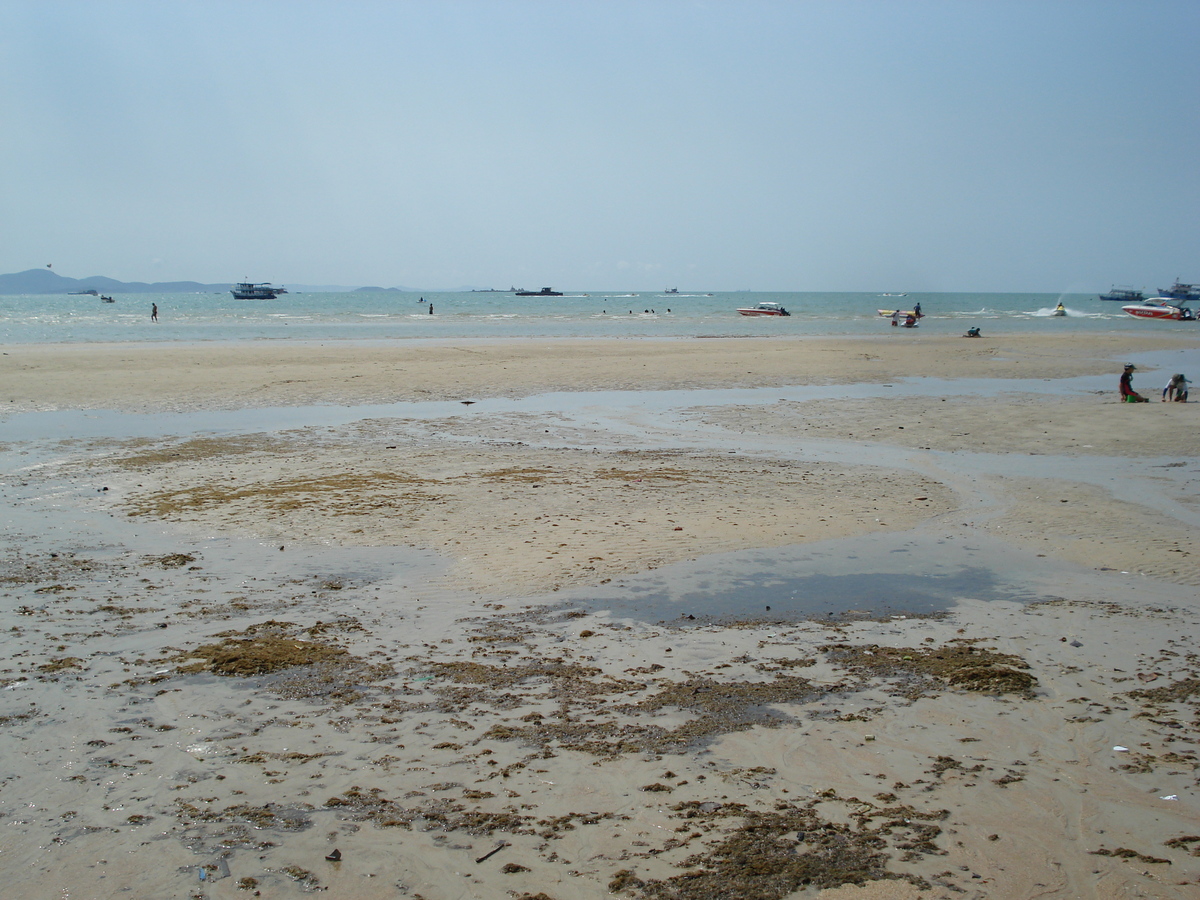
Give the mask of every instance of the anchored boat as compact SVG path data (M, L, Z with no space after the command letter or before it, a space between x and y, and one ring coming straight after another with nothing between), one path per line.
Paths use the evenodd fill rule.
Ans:
M1127 303L1139 303L1143 302L1145 298L1142 291L1131 287L1119 287L1113 286L1108 293L1099 294L1099 299L1105 301L1115 301Z
M1183 301L1195 301L1200 302L1200 285L1190 284L1183 283L1177 280L1170 289L1159 289L1160 297L1172 300Z
M562 292L555 291L550 287L544 287L539 291L530 291L522 289L515 291L515 296L559 297L563 296Z
M282 287L274 287L269 283L255 283L243 282L233 286L231 293L235 299L274 299L279 295L289 293Z

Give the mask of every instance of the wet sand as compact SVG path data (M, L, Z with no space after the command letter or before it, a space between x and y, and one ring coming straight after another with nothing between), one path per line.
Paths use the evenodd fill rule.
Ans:
M891 333L876 339L513 342L404 345L90 346L5 348L4 493L11 510L0 569L6 663L0 673L0 811L9 884L24 896L291 897L325 889L344 897L909 897L1192 897L1200 881L1196 740L1200 719L1194 442L1200 405L1115 402L1120 363L1138 358L1137 387L1153 397L1171 371L1198 369L1200 338L1146 333L1145 337L951 339ZM779 615L740 587L752 576L781 586L835 573L865 591L832 616ZM694 583L728 604L728 617L694 616L686 595L646 616L618 614L595 598L648 594L647 579L678 584L687 565L702 567ZM865 592L926 577L960 585L944 612L873 608ZM153 435L88 430L119 413L156 416ZM38 410L63 415L64 437L24 436ZM1012 588L1011 597L947 577L969 566ZM248 427L214 413L261 409L261 421ZM939 380L932 391L895 381L901 372ZM344 408L336 422L317 415L324 404ZM296 411L278 428L277 406Z

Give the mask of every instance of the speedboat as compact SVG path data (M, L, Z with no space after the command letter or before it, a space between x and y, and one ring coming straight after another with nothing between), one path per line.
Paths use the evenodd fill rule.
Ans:
M1145 318L1184 321L1194 321L1195 317L1193 311L1180 301L1173 301L1169 298L1158 297L1145 300L1141 303L1123 306L1121 310L1136 317Z
M1065 317L1067 314L1067 310L1061 303L1051 312L1050 316L1061 317Z
M790 316L791 314L782 306L777 302L763 301L750 308L738 308L737 312L744 316Z

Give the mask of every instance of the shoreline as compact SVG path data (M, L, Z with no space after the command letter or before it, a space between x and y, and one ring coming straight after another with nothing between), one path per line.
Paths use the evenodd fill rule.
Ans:
M453 341L435 347L126 345L4 346L8 417L35 410L183 413L169 434L2 441L7 522L0 560L0 629L7 663L0 676L0 760L13 775L0 791L10 885L29 896L48 885L76 896L300 897L320 888L360 900L391 897L583 900L611 892L635 900L699 900L737 890L755 867L784 898L1105 898L1136 893L1185 900L1200 883L1200 757L1196 522L1198 404L1119 404L1120 364L1133 358L1200 360L1200 338L1182 335L962 338L885 334L869 338ZM888 383L900 371L967 382L1112 376L1108 389L815 399L736 399L719 388ZM841 613L816 619L758 616L719 624L687 619L689 591L743 604L814 582L843 585ZM347 405L347 420L205 431L204 411ZM859 592L899 597L935 583L952 585L946 612L855 605ZM679 616L639 618L585 600L660 593ZM488 403L552 391L577 392L572 405ZM1134 384L1156 401L1156 374L1146 367ZM390 402L387 415L356 416L356 405ZM418 415L406 401L458 401ZM647 405L648 390L679 391L678 397Z
M1 347L8 411L51 407L122 408L230 408L322 402L361 403L377 401L523 395L554 390L700 388L747 385L878 382L904 374L977 378L1058 378L1119 372L1122 361L1140 354L1197 348L1200 335L1091 336L1003 335L974 340L938 335L880 335L868 338L790 337L723 337L675 339L465 339L414 346L324 342L151 345L126 344L8 345Z

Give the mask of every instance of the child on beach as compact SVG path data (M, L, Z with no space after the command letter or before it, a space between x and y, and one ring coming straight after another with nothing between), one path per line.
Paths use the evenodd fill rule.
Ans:
M1162 391L1162 401L1173 400L1179 402L1187 402L1188 396L1189 380L1181 373L1172 376Z
M1132 364L1127 364L1120 379L1119 388L1123 402L1148 402L1148 398L1144 397L1132 389L1132 376L1137 367Z

